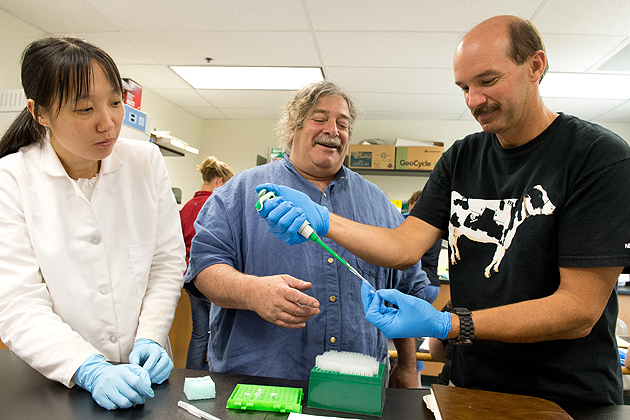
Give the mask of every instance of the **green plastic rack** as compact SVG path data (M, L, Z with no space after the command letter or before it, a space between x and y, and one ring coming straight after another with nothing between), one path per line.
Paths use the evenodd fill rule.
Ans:
M302 413L303 390L299 388L268 386L244 384L237 384L233 392L227 402L227 408L232 409L266 411L271 411L284 413L291 412Z
M380 363L378 374L370 377L333 372L314 367L310 372L307 406L311 408L315 408L366 415L381 416L385 400L385 365Z

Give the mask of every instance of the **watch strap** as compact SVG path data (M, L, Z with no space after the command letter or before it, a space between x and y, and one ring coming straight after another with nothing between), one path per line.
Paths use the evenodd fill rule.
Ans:
M459 317L460 325L460 335L456 338L451 340L450 343L456 345L461 345L472 344L472 340L474 339L474 325L472 319L472 315L471 311L466 308L453 308L451 312L455 314Z

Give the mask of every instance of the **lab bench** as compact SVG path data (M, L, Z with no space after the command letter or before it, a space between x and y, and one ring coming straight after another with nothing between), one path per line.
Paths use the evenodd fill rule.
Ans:
M8 350L0 350L0 419L23 419L69 420L78 419L126 419L195 420L193 416L176 405L179 400L186 401L183 391L185 378L210 375L216 384L216 399L191 401L193 405L223 420L287 419L288 415L282 413L230 410L226 408L227 400L238 383L244 384L301 387L307 394L308 382L300 381L180 369L173 369L168 381L160 385L154 385L155 397L147 400L145 404L131 409L110 411L98 407L88 392L76 387L69 389L59 383L48 380ZM433 414L424 406L422 397L431 391L427 389L387 389L382 419L389 420L413 419L422 420L434 420ZM603 407L562 407L576 420L597 419L618 420L630 418L630 406L615 406ZM306 395L303 404L303 413L321 416L360 419L377 419L377 417L306 408Z

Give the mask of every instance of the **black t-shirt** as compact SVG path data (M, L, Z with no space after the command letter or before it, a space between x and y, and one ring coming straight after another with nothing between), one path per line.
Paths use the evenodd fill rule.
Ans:
M439 256L441 249L442 239L440 239L422 256L421 261L421 268L426 274L430 281L431 285L440 287L439 277L437 272L439 260Z
M411 214L437 227L448 231L452 306L477 310L545 297L554 293L560 284L559 267L609 267L630 265L630 226L625 218L630 204L630 146L622 139L607 129L561 113L546 130L530 142L515 148L502 148L494 134L476 133L456 142L440 159ZM452 383L459 386L537 396L560 402L619 404L623 403L620 363L616 348L615 329L618 307L617 294L613 292L602 315L588 336L573 340L558 340L527 344L517 344L478 340L469 346L455 346L451 374Z

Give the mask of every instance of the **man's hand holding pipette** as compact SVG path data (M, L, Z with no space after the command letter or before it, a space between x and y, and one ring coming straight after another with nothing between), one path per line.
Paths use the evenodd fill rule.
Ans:
M425 300L403 293L395 289L382 289L377 292L372 292L362 285L361 297L362 296L366 319L382 331L388 339L415 337L434 337L440 339L445 339L451 329L451 314L447 312L440 312ZM387 301L396 305L398 309L386 306L383 301Z

